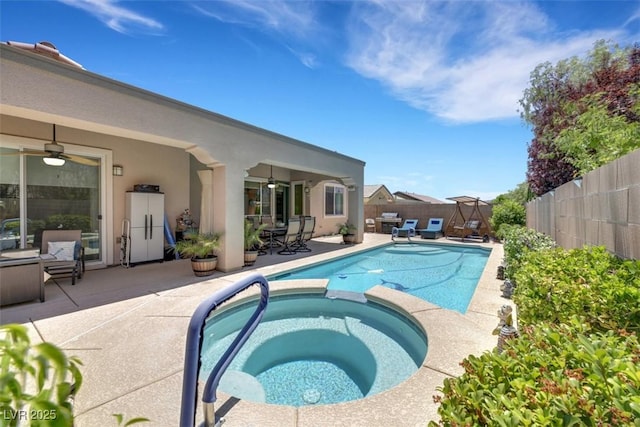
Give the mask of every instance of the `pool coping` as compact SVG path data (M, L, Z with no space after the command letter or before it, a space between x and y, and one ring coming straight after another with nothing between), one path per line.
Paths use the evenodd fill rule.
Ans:
M126 272L128 277L134 274L146 284L147 293L134 292L133 297L122 298L129 293L124 282L106 290L120 296L116 302L80 308L25 323L33 342L47 341L59 346L69 355L77 356L82 362L83 385L75 400L75 427L116 424L112 414L123 414L125 418L146 417L152 421L144 425L163 426L179 425L186 332L194 310L208 296L252 273L269 276L278 272L387 244L390 236L369 233L362 244L346 246L342 249L223 275L175 287L170 284L184 276L193 277L188 260L180 260L162 265L141 266ZM503 260L502 244L461 243L438 238L437 244L459 244L485 247L492 250L469 307L464 315L442 309L400 292L380 287L367 292L368 298L381 300L413 315L426 325L430 349L424 362L416 374L392 389L358 401L302 408L246 402L219 392L216 409L226 420L225 426L323 427L346 426L423 426L430 420L438 421L437 406L432 397L445 378L459 375L463 371L459 364L466 356L495 348L498 339L491 332L498 324L497 310L508 301L500 297L500 281L496 279L497 268ZM87 281L81 289L90 294L105 291L99 287L92 288ZM324 285L307 281L303 289L307 291ZM274 283L274 291L298 285ZM105 274L113 280L122 280L121 274ZM199 423L204 419L199 412L196 419ZM177 274L166 274L167 270L177 270ZM198 411L203 405L198 401Z
M443 383L444 379L457 376L465 372L459 363L470 354L478 355L484 351L491 351L497 343L497 338L491 334L498 321L496 314L499 307L506 300L493 298L493 313L477 312L478 306L483 307L486 302L477 300L488 290L499 292L499 284L490 270L497 271L496 257L500 257L498 264L502 261L502 251L496 251L497 244L465 244L492 250L466 313L445 309L416 297L381 286L376 286L365 293L366 299L392 309L408 317L426 332L428 343L428 353L416 372L397 386L374 395L357 400L326 405L294 407L246 401L237 399L220 391L217 411L225 420L225 426L245 426L249 425L272 426L372 426L383 425L406 426L423 426L430 420L438 420L437 406L433 397L441 394L437 390ZM274 295L314 293L324 293L329 281L325 279L270 280L270 293ZM259 293L258 289L251 289L239 300L233 301L233 305L247 299L256 298ZM459 245L460 243L437 242L438 245ZM483 321L478 325L478 315ZM365 248L351 253L370 249ZM333 257L315 263L323 262Z

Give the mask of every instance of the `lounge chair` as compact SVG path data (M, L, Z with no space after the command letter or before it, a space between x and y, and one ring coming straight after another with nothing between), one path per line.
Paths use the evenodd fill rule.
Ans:
M430 218L426 229L421 229L417 230L420 234L423 239L436 239L443 236L443 230L442 232L444 220L443 218Z
M288 226L286 231L284 235L277 241L284 247L277 253L281 254L290 255L295 254L296 250L295 244L299 241L299 237L301 232L301 226L302 224L299 218L290 218L288 222Z
M391 237L393 241L397 237L401 237L406 236L409 240L416 235L416 228L418 223L418 219L406 219L402 227L392 227Z
M44 230L42 234L41 257L43 260L44 271L53 277L66 277L70 276L72 280L72 285L75 285L77 279L81 279L85 270L84 255L84 249L82 246L82 234L81 230Z
M309 216L305 216L304 221L301 232L300 232L298 241L294 245L296 252L309 252L312 250L307 246L307 242L312 238L315 227L315 217Z

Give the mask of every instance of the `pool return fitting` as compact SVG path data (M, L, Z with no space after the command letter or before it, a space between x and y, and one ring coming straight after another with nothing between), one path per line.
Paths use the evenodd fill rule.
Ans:
M221 378L228 366L260 322L266 310L269 297L268 281L260 274L252 274L246 278L220 290L205 300L196 308L188 327L186 343L180 421L180 427L194 427L196 418L197 400L198 375L201 365L201 354L204 331L207 319L218 306L234 297L244 290L254 285L259 285L261 292L260 300L256 310L214 367L205 384L202 397L204 417L204 427L218 427L223 423L224 419L215 420L215 409L214 404L217 399L216 392Z

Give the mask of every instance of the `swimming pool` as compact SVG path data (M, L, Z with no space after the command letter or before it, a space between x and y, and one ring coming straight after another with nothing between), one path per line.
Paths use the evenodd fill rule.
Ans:
M487 261L491 250L476 246L447 245L415 242L417 243L397 243L366 251L307 267L268 277L269 280L320 279L329 279L328 290L346 291L363 293L374 286L381 285L410 294L445 308L465 313Z
M413 374L423 364L427 351L427 339L424 331L404 315L375 302L363 303L326 297L321 294L286 294L271 297L267 310L260 324L232 362L220 382L220 390L245 400L295 406L336 403L354 400L373 395L397 385ZM215 364L255 309L255 301L223 309L212 316L205 327L202 351L200 378L206 378Z

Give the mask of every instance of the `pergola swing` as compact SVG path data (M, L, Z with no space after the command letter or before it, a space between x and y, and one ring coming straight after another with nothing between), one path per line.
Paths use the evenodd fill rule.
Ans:
M483 201L478 198L474 198L469 196L459 196L446 199L451 200L456 202L456 208L446 227L445 234L446 238L458 238L463 241L466 239L479 239L485 242L489 242L490 236L492 232L490 225L481 212L479 207L489 205L489 203ZM465 217L462 208L464 206L471 206L472 210L468 217Z

